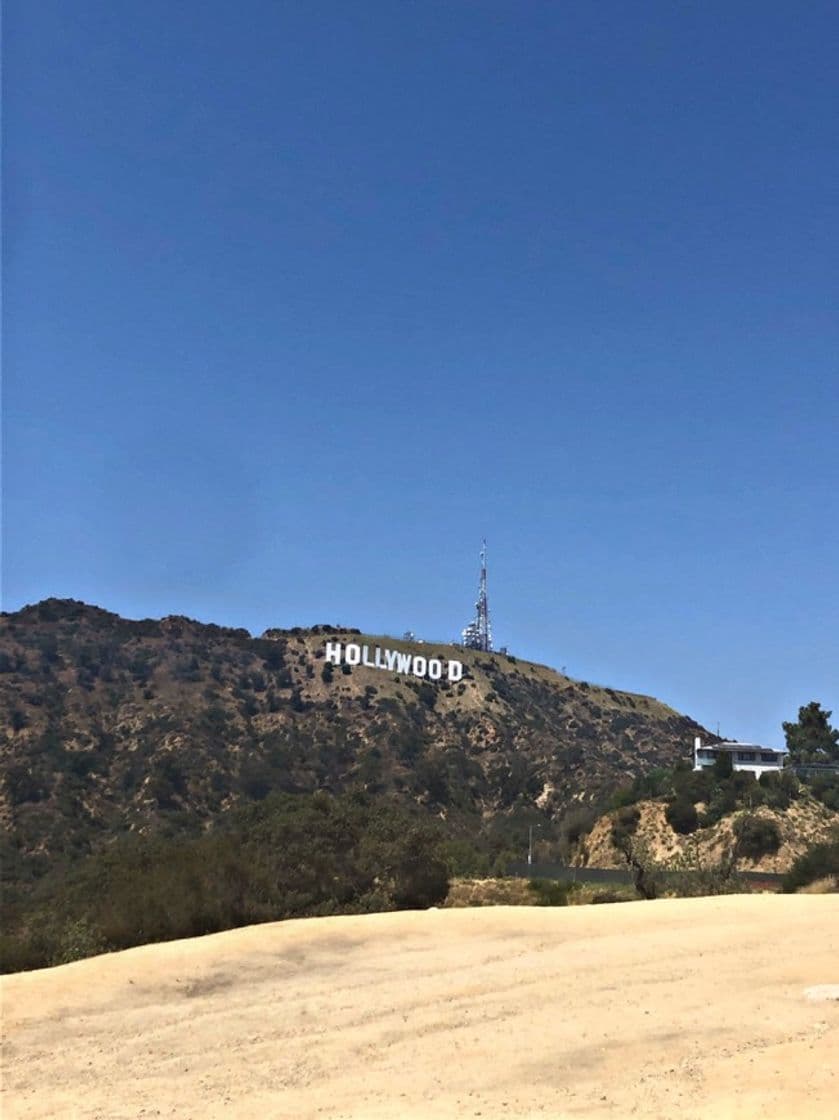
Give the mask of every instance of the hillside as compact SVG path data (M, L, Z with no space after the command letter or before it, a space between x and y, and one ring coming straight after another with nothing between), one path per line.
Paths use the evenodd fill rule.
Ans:
M531 907L448 910L311 919L262 925L196 939L141 947L64 966L0 979L5 1037L2 1115L9 1120L148 1116L226 1118L378 1118L695 1117L827 1120L836 1116L839 1013L836 962L839 951L839 896L742 896L566 908Z
M839 826L839 813L830 810L802 790L800 798L782 810L763 806L754 811L757 818L773 822L778 831L780 843L777 851L754 858L742 857L736 861L738 870L774 873L787 873L795 861L813 844L826 841L835 835ZM665 803L643 800L635 806L640 817L634 833L657 863L670 864L689 853L703 865L715 864L735 847L734 824L747 810L734 811L708 827L700 828L689 835L679 835L665 819ZM615 813L608 813L599 818L581 844L578 858L581 865L600 868L624 868L627 863L612 841L611 834Z
M693 736L709 732L655 699L592 685L510 656L367 637L329 627L269 631L262 637L176 617L135 622L75 601L49 600L0 617L0 717L4 731L0 818L7 839L5 869L13 878L41 871L57 858L77 858L126 830L172 832L204 826L233 806L279 792L364 790L418 804L434 814L487 827L497 820L555 820L571 805L595 799L651 767L669 765L689 752ZM327 641L385 644L392 650L463 661L463 679L435 681L358 665L327 666L323 652Z

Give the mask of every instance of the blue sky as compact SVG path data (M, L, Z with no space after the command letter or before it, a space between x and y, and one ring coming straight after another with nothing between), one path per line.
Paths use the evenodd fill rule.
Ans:
M490 542L490 599L497 642L584 679L654 694L728 736L782 743L781 723L812 698L839 713L839 542L838 93L839 14L834 3L611 2L215 2L7 0L4 13L4 610L51 595L84 599L135 618L176 613L252 629L336 621L374 632L454 636L471 616L481 536Z

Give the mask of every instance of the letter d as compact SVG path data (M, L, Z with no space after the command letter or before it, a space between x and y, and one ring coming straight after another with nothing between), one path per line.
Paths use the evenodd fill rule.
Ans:
M461 680L463 675L463 667L462 662L454 660L448 660L448 670L447 674L449 682L456 682Z

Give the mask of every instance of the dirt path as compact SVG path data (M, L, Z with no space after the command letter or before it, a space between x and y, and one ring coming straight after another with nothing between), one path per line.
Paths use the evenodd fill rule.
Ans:
M809 987L839 984L839 896L749 896L581 907L472 909L294 921L143 948L0 981L4 1037L3 1120L41 1117L82 1118L329 1118L594 1117L839 1118L839 999L807 997Z

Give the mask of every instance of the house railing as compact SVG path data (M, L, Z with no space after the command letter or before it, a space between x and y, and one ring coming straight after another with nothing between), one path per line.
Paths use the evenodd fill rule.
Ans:
M797 775L812 776L839 774L839 763L803 763L787 765L786 769L791 771Z

